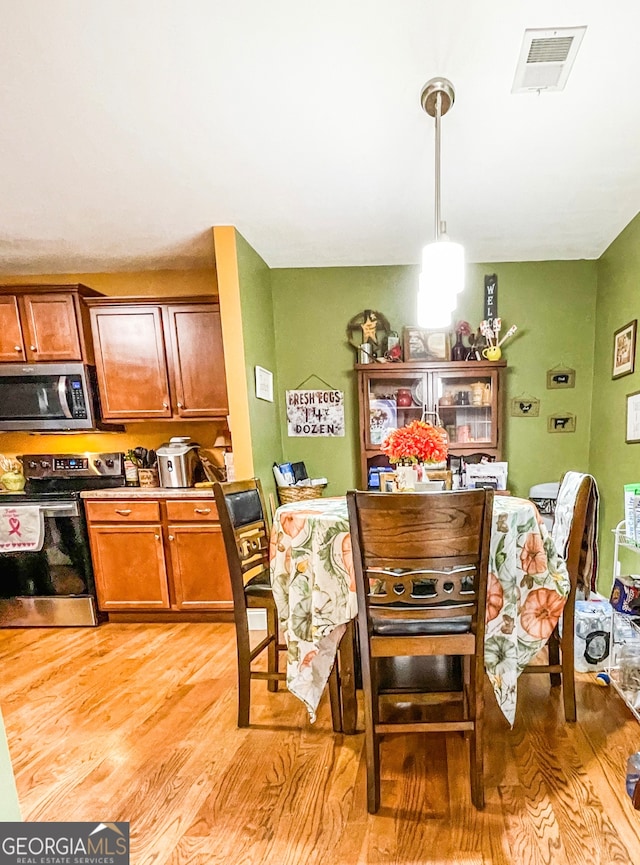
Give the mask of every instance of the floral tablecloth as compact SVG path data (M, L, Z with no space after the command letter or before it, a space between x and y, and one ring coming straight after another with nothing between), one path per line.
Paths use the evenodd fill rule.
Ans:
M274 596L287 645L287 682L289 689L306 704L312 722L335 657L336 649L348 621L358 613L346 498L311 500L281 506L275 513L271 538L271 577ZM495 496L493 511L487 601L487 620L485 642L485 666L499 705L510 724L514 723L518 675L545 644L561 614L569 591L569 581L565 565L535 507L530 501L508 496Z

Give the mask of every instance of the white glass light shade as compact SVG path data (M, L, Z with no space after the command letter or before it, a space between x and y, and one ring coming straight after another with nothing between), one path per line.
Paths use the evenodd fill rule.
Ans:
M465 271L465 259L463 246L444 237L423 247L422 259L421 286L429 287L429 290L440 295L446 295L453 297L464 289Z
M417 299L417 322L419 327L437 329L450 327L453 312L456 306L456 296L451 297L445 296L421 287L418 292Z

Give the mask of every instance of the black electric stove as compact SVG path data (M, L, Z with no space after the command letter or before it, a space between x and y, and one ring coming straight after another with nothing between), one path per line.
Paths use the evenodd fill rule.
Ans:
M57 626L96 626L99 621L86 525L80 492L84 490L125 486L124 455L120 453L85 453L81 454L29 454L22 457L26 483L24 492L0 494L0 510L9 507L19 513L19 507L38 508L44 527L42 548L37 551L0 552L0 627Z

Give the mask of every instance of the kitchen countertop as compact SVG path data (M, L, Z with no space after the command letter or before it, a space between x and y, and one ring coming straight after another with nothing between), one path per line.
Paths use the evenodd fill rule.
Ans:
M81 491L80 496L85 499L191 499L214 498L213 488L152 488L130 487L117 487L106 489Z

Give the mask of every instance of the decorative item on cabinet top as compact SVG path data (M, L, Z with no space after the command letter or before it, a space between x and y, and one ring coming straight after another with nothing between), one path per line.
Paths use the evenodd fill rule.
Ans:
M450 337L448 331L442 330L430 330L411 326L403 328L404 357L406 362L416 361L421 362L448 361L450 354Z
M218 302L206 295L168 298L133 297L129 298L115 297L90 299L89 304L96 356L96 365L103 419L108 422L159 419L185 420L227 417L229 411L219 307Z
M497 317L490 322L487 320L483 320L480 325L481 332L487 343L487 347L482 350L482 356L489 361L496 361L500 360L502 353L501 346L511 337L517 332L517 325L512 325L501 339L499 336L502 324L501 318Z
M351 318L346 327L346 333L349 344L356 352L356 362L364 362L360 359L362 346L367 345L372 346L368 353L374 358L382 358L387 350L387 340L392 331L387 318L378 310L366 309Z

